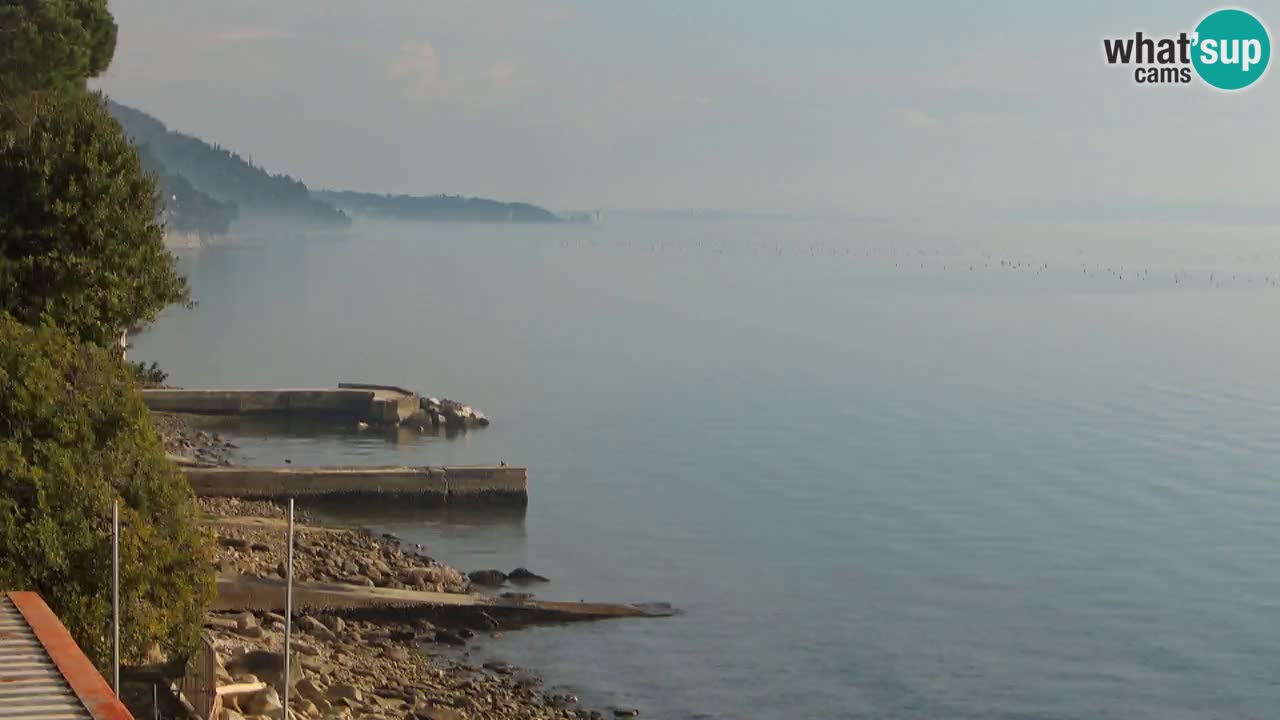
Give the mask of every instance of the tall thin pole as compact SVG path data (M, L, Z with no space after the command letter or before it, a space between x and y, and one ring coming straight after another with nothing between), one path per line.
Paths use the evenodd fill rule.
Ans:
M117 499L113 504L112 521L112 611L113 657L112 686L118 698L120 691L119 671L120 661L120 625L119 602L119 502Z
M289 715L289 704L291 679L290 675L292 606L292 587L294 532L294 498L289 498L288 536L286 570L286 602L284 644L284 667L282 675L284 679L283 698L283 710L282 717L287 719Z

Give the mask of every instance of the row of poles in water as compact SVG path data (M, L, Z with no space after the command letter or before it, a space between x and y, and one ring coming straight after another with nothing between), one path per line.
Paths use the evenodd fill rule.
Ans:
M652 252L676 252L681 254L698 251L720 255L743 249L758 256L762 252L779 255L820 257L881 258L894 261L894 268L940 269L946 271L1009 270L1049 272L1052 265L1047 262L1008 258L999 260L990 252L981 253L982 261L967 261L960 255L942 251L900 250L893 248L857 248L833 246L820 243L798 246L775 242L749 242L737 245L726 243L692 243L660 239L617 243L604 243L591 240L560 240L560 246L604 249L645 248ZM1204 277L1210 286L1221 287L1235 282L1280 287L1280 273L1266 273L1259 277L1232 271L1204 271L1193 273L1183 269L1153 273L1151 268L1129 268L1098 265L1092 266L1082 263L1077 266L1083 275L1090 277L1111 276L1118 280L1159 278L1166 277L1179 284ZM1255 255L1236 258L1242 261L1258 262L1280 259ZM1077 263L1067 262L1052 266L1055 270L1061 267L1073 267ZM914 258L930 258L932 262L914 262Z
M959 256L940 253L858 251L848 248L836 248L814 245L803 249L795 248L785 254L796 257L863 257L893 260L893 269L909 269L976 272L983 271L1014 271L1044 273L1060 270L1074 272L1077 266L1080 274L1091 279L1140 280L1171 280L1174 285L1193 285L1198 281L1206 282L1208 286L1222 288L1235 286L1280 287L1280 273L1242 274L1238 271L1222 270L1192 272L1185 269L1154 271L1149 267L1133 268L1067 263L1052 265L1047 262L1004 259L996 263L990 255L983 253L984 262L970 262ZM716 255L728 254L728 246L687 246L676 242L656 240L646 244L651 252L673 251L682 254L698 250L706 251ZM782 256L787 248L780 244L767 246L757 244L742 246L757 255L763 250ZM629 246L598 243L584 243L580 245L603 249ZM928 262L915 262L920 257L931 258ZM567 241L561 241L561 247L569 246ZM937 259L947 257L946 263Z

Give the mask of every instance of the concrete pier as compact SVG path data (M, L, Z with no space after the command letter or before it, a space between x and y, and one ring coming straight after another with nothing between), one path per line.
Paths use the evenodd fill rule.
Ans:
M144 402L150 410L161 412L200 414L268 414L330 417L355 422L394 424L402 422L420 410L420 398L416 393L396 387L344 383L333 389L278 389L256 390L228 389L148 389L140 391Z
M528 473L526 468L502 466L448 466L444 467L342 467L338 468L186 467L182 469L197 496L271 499L292 497L309 498L364 496L369 497L401 497L429 504L501 504L528 505Z
M295 582L293 588L293 606L295 611L324 612L328 611L365 612L390 612L397 617L425 616L449 614L457 616L484 615L521 624L616 618L665 617L677 614L676 610L665 604L651 605L544 601L532 599L493 597L474 594L459 594L365 587L323 582ZM224 576L218 578L218 596L213 609L221 611L251 610L281 612L285 604L285 583L277 578L258 578L244 575Z

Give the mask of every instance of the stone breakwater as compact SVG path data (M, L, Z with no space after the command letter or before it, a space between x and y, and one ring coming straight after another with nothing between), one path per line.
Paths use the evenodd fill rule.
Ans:
M488 426L491 422L485 414L467 405L448 399L439 399L432 397L422 397L420 401L420 410L401 422L402 426L410 427L425 431L431 429L442 429L456 430Z
M420 396L417 392L394 386L359 383L339 383L337 388L225 389L191 389L172 387L149 387L141 390L141 397L148 408L157 413L204 415L261 415L324 419L353 423L359 427L408 427L424 430L433 428L457 431L489 426L490 420L483 412L457 401Z

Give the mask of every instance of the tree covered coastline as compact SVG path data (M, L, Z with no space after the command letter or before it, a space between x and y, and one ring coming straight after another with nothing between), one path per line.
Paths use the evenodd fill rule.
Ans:
M205 237L227 235L237 220L267 218L313 228L341 228L350 225L352 215L422 221L466 222L557 222L563 219L544 208L532 204L444 194L425 196L379 194L367 192L312 190L303 181L286 174L272 173L234 151L173 129L147 112L107 99L107 108L139 150L145 169L156 176L163 204L162 218L168 231Z

